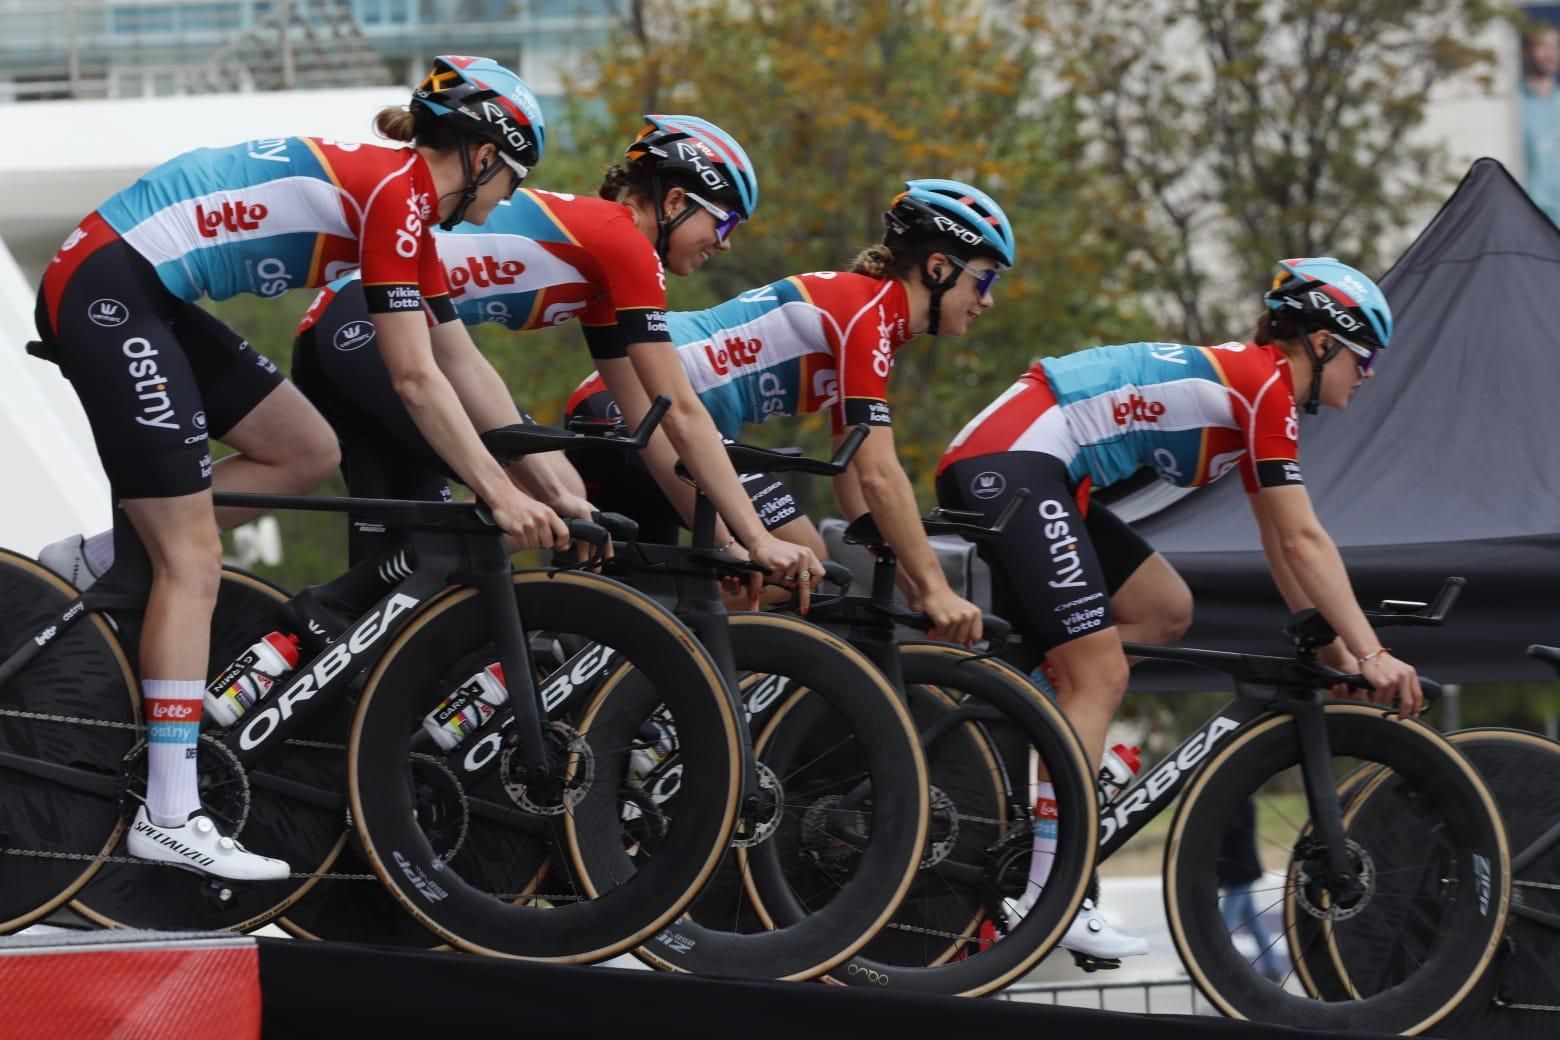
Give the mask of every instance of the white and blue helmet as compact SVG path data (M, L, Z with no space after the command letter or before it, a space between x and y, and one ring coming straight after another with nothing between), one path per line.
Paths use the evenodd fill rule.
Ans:
M885 244L892 246L896 241L924 236L938 236L951 238L966 247L968 256L985 255L1007 268L1014 264L1016 252L1012 225L1001 208L989 195L963 182L944 179L918 179L906 181L905 190L895 197L884 216Z

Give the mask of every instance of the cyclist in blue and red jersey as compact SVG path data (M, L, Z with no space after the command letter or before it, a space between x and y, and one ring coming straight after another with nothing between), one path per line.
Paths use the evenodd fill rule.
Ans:
M1383 704L1396 700L1405 716L1417 714L1423 698L1415 671L1384 648L1357 603L1339 553L1314 514L1299 465L1297 406L1343 408L1373 375L1372 364L1389 343L1394 322L1384 294L1366 275L1330 257L1283 260L1252 341L1206 346L1146 342L1100 347L1038 362L958 433L939 464L937 488L941 504L995 516L1015 489L1029 487L1034 496L1000 541L978 549L991 564L997 609L1023 633L1028 666L1043 654L1046 672L1097 771L1109 726L1125 692L1129 667L1121 642L1174 643L1191 623L1192 596L1172 566L1088 493L1146 468L1181 487L1197 487L1238 469L1277 588L1292 611L1315 606L1340 636L1320 657L1338 670L1364 673ZM1139 939L1101 956L1147 952ZM1027 906L1039 890L1033 885L1020 906Z
M981 611L951 589L921 526L912 487L895 453L887 383L897 352L919 333L960 336L993 301L990 290L999 272L1015 261L1013 233L1006 215L987 194L958 181L927 179L910 181L885 213L885 241L861 253L849 271L798 274L751 290L705 311L670 314L669 325L683 368L722 435L735 439L744 425L775 417L828 411L836 444L850 427L865 422L871 429L851 466L834 482L839 504L847 520L869 511L900 559L921 608L935 621L937 637L965 643L980 638ZM679 516L633 463L593 453L576 459L593 499L633 515L660 540L675 538ZM743 477L762 519L781 537L823 549L821 539L783 483L764 473ZM584 380L568 402L571 415L616 419L618 409L600 373Z
M250 519L252 511L213 508L212 489L304 493L326 477L339 458L330 426L269 361L195 303L203 297L275 296L290 288L320 285L348 268L361 268L372 320L397 391L424 433L491 506L496 522L513 537L544 548L568 538L554 511L519 493L485 450L460 403L480 398L463 384L480 384L481 370L447 363L446 358L479 356L460 323L437 324L454 310L431 232L433 222L483 221L541 157L545 130L536 100L520 78L486 58L440 56L406 109L387 109L376 120L381 134L411 147L387 147L285 137L186 153L155 169L102 205L72 233L44 273L36 311L43 352L57 361L82 401L113 493L150 556L152 580L138 656L148 719L149 783L126 840L130 854L237 880L285 877L287 864L248 852L220 831L199 804L195 751L203 703L210 619L217 595L221 558L219 531ZM41 559L83 586L113 561L112 533L48 546ZM213 466L208 437L226 443L237 452Z
M456 313L466 324L493 322L517 332L579 319L595 363L637 424L652 395L664 394L674 402L664 422L669 438L656 435L646 453L652 473L675 494L691 493L675 475L673 445L712 500L732 532L774 578L808 588L822 577L814 551L772 537L754 512L670 343L665 307L665 271L687 276L730 243L730 235L757 207L757 182L751 163L737 141L714 124L688 115L649 115L619 166L611 166L596 198L527 188L499 207L484 226L463 225L438 236ZM373 351L362 349L374 332L364 321L364 293L348 278L322 292L300 326L293 375L341 436L348 489L361 494L385 473L392 493L420 498L444 494L450 466L407 420ZM563 459L542 457L529 464L577 499L579 478ZM368 533L358 530L354 557L371 553Z

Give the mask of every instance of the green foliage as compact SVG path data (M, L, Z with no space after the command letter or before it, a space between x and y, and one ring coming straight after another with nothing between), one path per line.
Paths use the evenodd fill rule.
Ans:
M623 33L584 67L570 89L575 129L584 120L620 148L646 111L690 112L713 120L739 139L757 167L761 199L755 219L734 235L732 252L719 256L693 278L671 280L673 307L701 307L794 272L845 268L861 248L882 238L882 213L908 177L952 177L980 185L996 198L1015 223L1019 264L998 283L996 304L964 339L918 339L898 354L893 381L897 443L907 469L927 493L931 470L952 434L1039 355L1148 335L1153 323L1129 302L1144 283L1121 229L1143 222L1146 210L1108 177L1081 134L1073 98L1049 94L1030 36L1046 4L1033 0L1001 4L1002 17L976 18L967 4L937 0L868 4L816 0L645 0L630 5ZM814 418L755 436L794 442L827 429Z
M1039 48L1076 97L1082 132L1108 159L1108 168L1156 217L1130 232L1158 275L1158 287L1178 308L1188 342L1206 342L1246 326L1256 309L1249 304L1277 257L1333 254L1371 273L1382 268L1382 241L1411 227L1428 205L1444 197L1462 171L1452 169L1446 147L1417 139L1432 89L1448 79L1487 85L1494 55L1467 42L1502 12L1499 6L1482 0L1317 0L1299 5L1272 0L1059 0L1047 7ZM1252 273L1233 279L1217 277L1215 269Z

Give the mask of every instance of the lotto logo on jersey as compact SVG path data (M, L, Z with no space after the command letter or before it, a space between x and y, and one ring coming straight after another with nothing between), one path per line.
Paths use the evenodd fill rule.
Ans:
M259 203L250 206L241 200L236 202L224 201L219 209L207 210L203 204L197 203L195 209L198 230L203 237L214 238L223 230L233 233L257 230L262 222L269 214L269 208Z
M1137 394L1132 394L1124 401L1113 402L1112 407L1113 418L1118 426L1125 426L1131 421L1155 423L1164 415L1166 408L1162 402L1150 401Z
M756 364L763 345L761 340L754 338L745 340L739 337L731 337L724 341L718 349L713 343L705 343L704 349L711 366L716 373L722 376L728 375L732 369Z
M465 294L468 286L487 288L514 284L525 268L524 264L515 260L498 260L491 256L471 256L446 269L453 299Z

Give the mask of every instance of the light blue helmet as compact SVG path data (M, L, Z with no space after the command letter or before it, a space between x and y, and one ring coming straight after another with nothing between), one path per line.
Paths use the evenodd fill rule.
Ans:
M449 118L457 132L475 135L494 142L507 159L529 171L541 160L545 145L545 126L540 104L528 86L514 73L489 58L452 55L436 56L431 71L414 91L410 106L415 116L420 112L441 121Z
M968 247L969 255L982 254L1009 268L1015 262L1016 250L1012 226L1002 209L985 193L963 182L943 179L918 179L906 181L906 190L895 197L884 216L885 244L892 245L897 240L925 235L950 237Z
M1389 345L1393 330L1393 317L1386 298L1376 283L1356 269L1330 257L1282 259L1276 263L1280 270L1263 300L1276 317L1287 316L1297 319L1304 330L1327 329L1366 346L1383 349Z
M758 204L759 192L755 169L743 148L731 135L712 122L690 115L646 114L646 123L624 154L629 171L644 171L656 176L676 174L678 183L687 182L696 185L700 195L719 205L737 210L744 220L752 218Z

